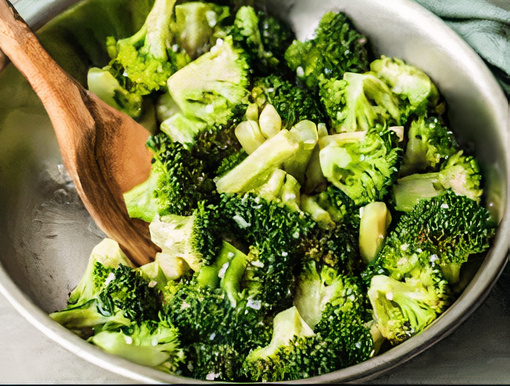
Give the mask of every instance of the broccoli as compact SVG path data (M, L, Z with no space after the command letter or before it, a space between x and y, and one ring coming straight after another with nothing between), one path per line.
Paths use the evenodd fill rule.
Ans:
M297 211L277 201L269 201L253 193L237 194L222 193L216 212L223 226L225 236L230 238L248 248L246 272L244 276L244 286L253 298L269 310L280 309L291 302L291 290L293 283L293 275L298 267L299 259L303 252L302 239L306 239L307 235L314 231L316 224L310 217L301 211Z
M255 9L251 6L247 5L239 8L236 14L232 29L227 33L233 37L234 43L245 51L248 55L248 63L254 75L267 75L275 73L282 74L286 74L290 72L286 64L284 56L285 51L295 39L294 33L290 27L281 20L260 10Z
M399 171L399 176L403 177L410 174L428 172L437 170L440 164L450 156L458 152L460 148L454 137L452 132L448 129L439 116L433 115L423 115L410 122L407 142L401 167Z
M299 379L316 376L338 370L363 361L374 355L378 337L372 330L371 316L364 307L366 297L356 283L347 277L331 275L331 270L323 275L317 272L315 266L310 266L303 275L299 284L302 291L298 295L304 307L294 306L283 311L275 316L272 340L268 345L252 351L245 359L243 372L249 380L268 382ZM304 317L300 314L301 310L305 311ZM312 322L313 326L309 325L307 321Z
M183 363L185 358L183 349L181 348L179 331L165 320L156 322L152 321L116 329L106 329L99 332L88 339L88 341L108 352L119 356L139 364L152 367L170 373L175 373Z
M360 131L366 131L378 124L385 125L400 125L401 112L398 98L394 95L386 84L370 73L361 74L348 72L342 78L325 80L320 79L319 90L320 99L327 113L332 127L332 131L336 133Z
M182 336L182 344L187 358L180 371L185 375L200 379L229 381L238 380L241 362L250 350L269 341L270 331L265 322L266 312L260 303L250 298L242 287L243 276L246 266L246 255L229 243L225 243L215 261L208 265L202 266L189 281L169 282L165 292L165 315L172 324L177 326Z
M285 58L289 67L295 72L298 80L309 88L315 89L319 84L320 78L331 79L342 79L345 72L363 73L369 70L369 64L371 53L368 46L366 37L357 31L351 22L344 13L331 11L324 14L315 30L314 37L303 42L295 40L285 52Z
M382 336L393 345L400 343L421 332L441 314L453 301L452 292L446 279L430 257L425 253L426 257L420 256L417 265L404 280L398 280L386 275L376 275L372 277L368 293L373 308L376 325Z
M141 184L124 194L128 212L131 217L141 218L150 223L156 214L162 216L170 214L185 216L191 215L197 206L198 202L208 198L215 190L215 185L212 179L206 174L204 161L197 157L180 142L174 142L163 132L149 138L148 145L153 153L153 161L149 178Z
M416 67L406 63L401 59L382 56L382 57L370 63L370 69L372 73L389 85L393 93L399 96L399 98L407 104L406 112L402 115L407 119L411 114L423 115L429 110L433 111L437 108L438 112L442 111L442 107L438 105L440 97L436 86L426 74Z
M239 104L247 103L248 93L248 67L243 52L234 48L231 37L226 37L224 40L220 39L210 50L178 71L168 78L167 84L171 97L179 109L177 116L182 115L184 119L189 119L193 121L204 122L208 125L221 124L226 124L232 115L235 107ZM168 119L177 119L174 116Z
M448 282L453 285L459 281L461 267L471 255L482 253L488 249L490 242L494 236L496 225L487 209L468 197L455 194L452 190L447 190L443 194L419 201L410 212L401 215L394 228L387 236L383 247L377 257L370 264L365 275L368 281L374 274L383 273L397 280L403 280L419 261L419 254L424 253L438 265Z
M320 163L322 171L327 180L341 190L354 201L355 205L364 205L374 201L382 201L396 179L401 159L402 150L399 144L399 137L395 131L385 127L377 126L367 131L337 134L321 137L319 141L320 149Z
M474 157L464 155L463 151L461 150L446 159L438 172L420 173L411 174L398 179L393 188L395 203L395 208L400 211L409 212L420 200L433 197L440 194L449 189L459 195L465 196L479 203L483 191L481 187L481 175L478 163Z
M93 329L111 329L121 326L129 326L133 323L139 323L157 318L160 309L159 294L157 288L152 287L149 280L140 269L134 269L115 241L106 239L95 247L91 254L86 271L75 289L71 292L66 309L50 314L51 318L83 337L89 335Z
M174 9L175 19L171 21L170 27L175 38L176 44L184 49L193 61L203 54L208 52L216 43L217 39L225 36L227 27L224 25L231 15L229 7L216 4L212 2L192 1L177 4Z
M183 67L191 60L186 51L173 43L174 38L170 27L174 13L175 0L156 0L143 25L137 32L130 36L118 40L111 36L107 39L106 48L111 59L108 65L100 69L95 67L90 70L88 77L88 88L106 102L135 118L141 118L143 97L155 93L164 91L167 87L166 83L171 74Z
M217 214L213 212L214 207L211 206L202 201L198 203L197 207L190 216L169 215L155 218L149 225L152 239L161 249L168 256L182 257L193 271L197 271L202 265L207 264L214 260L222 247L222 240L218 235L218 231L215 227Z

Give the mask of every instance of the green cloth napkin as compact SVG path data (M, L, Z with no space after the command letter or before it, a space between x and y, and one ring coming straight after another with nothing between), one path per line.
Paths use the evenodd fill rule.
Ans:
M446 24L460 35L487 63L500 83L508 98L510 99L510 4L507 10L485 0L414 0L441 18Z

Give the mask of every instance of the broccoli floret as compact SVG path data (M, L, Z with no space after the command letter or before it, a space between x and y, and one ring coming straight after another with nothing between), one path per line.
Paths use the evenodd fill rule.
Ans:
M337 133L369 130L377 124L386 125L400 125L401 112L398 98L394 95L386 84L370 73L361 74L348 72L342 78L325 80L321 80L319 93L321 101L327 113L332 127L332 131Z
M325 264L337 271L350 275L357 275L361 267L360 251L358 245L360 222L359 208L355 205L353 201L335 186L329 185L326 190L314 196L301 200L301 208L317 222L315 229L303 242L304 253L302 261L314 261L321 264ZM311 201L315 203L312 208L306 201ZM322 225L327 222L327 226ZM322 217L322 220L318 216Z
M149 138L148 145L153 153L153 161L149 178L140 185L125 193L124 196L130 216L140 218L150 222L157 213L161 216L171 214L186 216L191 215L200 201L208 199L215 190L214 181L206 174L204 161L196 156L180 142L174 142L163 132Z
M341 12L336 13L331 11L324 14L320 21L312 39L302 42L295 40L285 52L285 58L289 67L296 72L297 79L308 87L313 88L317 87L321 76L327 79L342 79L345 72L353 72L362 73L368 71L371 54L369 50L366 37L357 31L350 20Z
M438 106L439 98L439 93L435 85L428 76L423 71L416 67L406 63L401 59L382 56L381 58L371 62L370 69L375 75L389 85L393 93L397 95L407 105L404 116L408 117L412 114L422 115L429 110L442 109Z
M160 298L158 290L150 286L150 281L139 268L135 270L116 242L106 239L95 247L91 254L86 271L76 288L71 292L66 309L50 314L51 318L66 327L76 332L80 336L85 337L91 333L91 329L104 328L105 324L109 328L113 328L156 319L161 309Z
M273 336L269 345L253 351L247 356L242 369L250 381L266 381L270 382L286 380L294 380L321 375L347 367L363 361L374 355L375 344L370 325L370 315L361 311L356 304L360 299L365 298L358 290L356 286L350 287L351 283L347 283L343 289L336 288L344 294L337 297L338 304L326 303L321 314L321 319L312 329L301 316L295 306L283 311L275 316ZM315 303L319 300L315 298L311 301Z
M205 202L199 202L193 213L189 216L169 215L155 218L149 225L152 240L158 245L167 256L175 256L184 259L193 271L199 270L204 264L208 264L215 259L222 246L222 241L215 226L217 214L212 211L211 207L205 204Z
M116 329L109 329L103 330L88 339L88 341L98 346L107 352L114 354L139 364L152 367L173 374L178 370L184 361L184 352L180 344L180 336L178 330L165 320L154 322L146 322Z
M248 91L248 67L243 52L232 47L232 38L228 37L223 40L218 40L217 44L209 51L175 73L168 79L167 84L171 97L180 110L177 114L182 115L185 119L196 120L207 125L226 124L233 113L234 108L238 105L247 103Z
M237 12L232 29L229 33L233 38L235 44L247 52L248 56L248 63L254 75L266 75L274 73L279 73L284 74L289 72L284 56L286 50L294 40L295 36L293 30L285 23L281 20L260 10L257 10L251 6L242 6Z
M108 65L102 68L92 68L88 75L88 87L104 101L135 118L140 118L143 111L143 96L165 91L167 86L167 80L173 73L187 64L191 59L184 49L175 44L171 26L174 10L175 0L156 0L143 25L134 35L117 40L110 36L107 40L107 50L111 60Z
M327 180L341 190L358 205L364 205L374 201L382 201L396 179L401 158L401 149L399 145L399 137L395 131L385 127L377 126L367 131L336 134L323 137L319 139L320 151L320 162L322 171Z
M398 220L394 228L388 235L380 253L366 270L372 273L366 277L379 273L383 273L397 280L404 279L419 261L418 255L425 252L440 268L449 283L453 285L458 282L461 268L471 255L481 253L487 250L494 235L496 225L489 211L473 200L465 196L460 196L448 189L444 194L421 201L409 212L402 215Z
M244 278L244 285L252 297L268 309L281 309L291 302L291 290L294 279L293 275L298 267L300 257L303 253L302 240L315 229L316 224L311 218L301 211L296 211L276 201L268 201L253 193L237 194L228 194L222 193L217 212L223 224L224 234L229 237L249 247L246 272Z
M474 157L464 155L462 149L456 153L448 157L438 172L420 173L412 174L399 179L393 188L395 203L395 209L406 212L410 211L420 200L430 198L438 195L450 189L457 194L465 196L479 203L483 192L481 185L481 175L478 163Z
M383 336L393 345L400 343L421 332L444 311L452 302L452 293L447 281L434 263L421 260L407 278L401 281L385 275L376 275L372 277L368 293L373 308L376 325Z
M400 177L415 173L420 173L434 171L450 156L458 152L459 146L454 137L453 134L441 120L440 117L433 115L423 115L412 121L409 127L407 143L401 168L399 172Z
M202 266L189 281L169 282L165 294L165 313L170 321L179 328L187 360L182 369L183 374L200 379L231 381L239 379L240 363L251 349L268 343L270 336L270 329L265 322L266 310L260 303L250 298L242 287L243 277L246 266L246 255L229 243L225 243L213 264Z

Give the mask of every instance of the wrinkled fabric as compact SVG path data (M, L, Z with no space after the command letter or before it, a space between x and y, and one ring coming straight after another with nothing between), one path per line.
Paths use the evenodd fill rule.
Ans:
M441 18L445 23L462 37L487 63L500 83L508 98L510 99L510 11L502 8L485 0L414 0Z

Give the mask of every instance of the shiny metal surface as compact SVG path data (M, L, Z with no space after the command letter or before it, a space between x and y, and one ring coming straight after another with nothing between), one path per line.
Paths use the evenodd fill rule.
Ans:
M140 382L188 382L192 380L175 377L112 356L87 343L51 320L47 313L63 307L70 291L82 275L91 249L103 236L83 208L64 171L49 121L37 98L19 74L9 66L0 73L0 290L23 316L48 336L73 353L99 366ZM320 2L301 0L266 2L269 8L275 8L291 22L298 32L298 38L304 38L311 33L321 15L328 9L343 10L353 18L358 28L367 35L378 53L402 58L426 71L434 80L447 101L453 129L462 142L473 147L485 173L489 207L500 220L500 227L493 247L462 295L453 306L423 333L381 355L355 366L307 381L312 382L365 381L383 373L417 355L449 334L467 318L483 302L506 264L510 231L510 200L509 195L510 145L507 101L492 75L478 56L455 34L438 19L409 0L359 0L355 2L346 0L324 0ZM20 0L12 3L31 25L38 27L76 1ZM61 56L71 71L80 69ZM58 53L58 43L47 47ZM103 0L107 7L115 2ZM116 18L114 12L107 17Z

